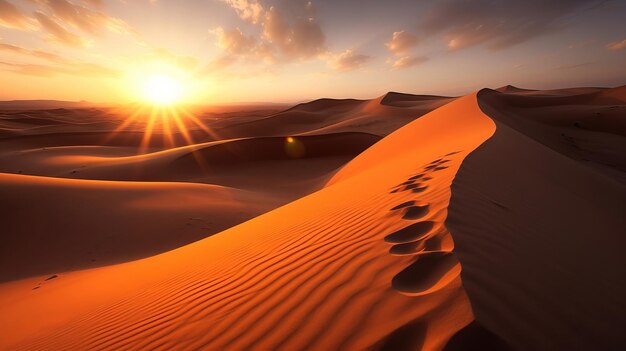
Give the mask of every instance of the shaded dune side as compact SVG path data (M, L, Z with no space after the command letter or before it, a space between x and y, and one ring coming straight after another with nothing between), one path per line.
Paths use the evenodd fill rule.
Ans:
M201 178L218 174L225 168L239 167L270 161L283 162L287 167L289 162L299 159L341 159L341 162L331 162L327 167L323 167L320 174L331 171L378 141L381 137L363 133L337 133L287 139L282 137L248 138L196 144L137 156L92 156L88 154L102 151L85 148L47 148L6 153L0 156L0 171L26 174L85 179L108 180L163 181L197 181Z
M109 125L102 127L103 131L89 131L85 132L83 126L76 126L76 131L68 131L67 125L60 125L57 130L52 131L48 130L40 134L24 135L17 132L6 131L6 135L1 135L5 131L0 131L0 146L4 150L12 150L67 146L103 146L126 147L133 148L135 154L145 138L145 130L141 131L120 131L113 133L115 126ZM160 131L155 131L152 135L149 146L152 149L164 149L170 147L172 143L176 145L186 145L187 142L183 134L178 132L167 135ZM209 136L204 131L188 130L188 136L196 142L203 142L214 141L215 139Z
M371 100L338 99L321 99L298 105L291 108L260 119L237 124L220 131L226 135L238 136L247 135L304 135L349 132L361 132L384 136L390 133L413 120L455 99L454 98L433 96L427 96L393 93L389 93Z
M258 215L281 204L280 200L262 194L214 185L179 183L112 182L53 178L4 174L0 173L0 197L3 203L0 220L4 225L0 243L0 282L44 274L50 274L122 262L149 256L179 247L204 238Z
M398 107L409 107L417 105L421 102L428 101L437 101L451 99L451 98L442 96L426 95L417 95L395 92L389 92L380 99L380 104L383 105Z
M538 91L530 95L504 94L489 90L484 90L481 95L482 101L501 113L497 116L499 121L553 150L557 151L626 184L626 105L620 96L626 97L624 86L615 88L587 88L585 94L580 94L577 89L562 90L547 96Z
M471 322L473 318L459 278L460 266L451 252L454 245L444 225L452 180L464 157L493 133L494 125L478 108L475 95L469 95L417 120L384 139L357 157L357 166L347 168L341 182L199 242L151 258L103 268L60 274L36 290L30 290L37 280L29 279L0 285L0 304L7 306L0 318L0 330L11 328L12 334L0 340L0 347L22 350L90 349L96 350L179 349L218 349L351 350L405 347L442 348L454 333ZM414 245L413 251L394 252L393 245ZM397 234L408 227L420 232L415 235ZM410 226L428 221L430 225Z
M519 350L618 350L626 348L626 339L622 330L626 322L626 293L624 255L626 240L622 234L626 225L626 188L610 177L561 151L550 148L550 133L540 128L550 128L536 123L532 131L527 121L513 121L524 117L511 107L507 108L493 91L485 90L478 94L480 108L496 121L496 133L465 159L452 185L452 196L446 223L453 233L456 253L463 267L462 278L478 323ZM522 97L515 97L519 105L524 103ZM537 106L537 98L532 98L531 105Z

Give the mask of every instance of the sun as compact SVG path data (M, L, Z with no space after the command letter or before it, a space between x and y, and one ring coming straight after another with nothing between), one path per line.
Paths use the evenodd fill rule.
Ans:
M163 74L155 74L147 77L143 85L143 97L146 101L155 105L171 105L178 102L182 99L183 91L182 82L170 76Z

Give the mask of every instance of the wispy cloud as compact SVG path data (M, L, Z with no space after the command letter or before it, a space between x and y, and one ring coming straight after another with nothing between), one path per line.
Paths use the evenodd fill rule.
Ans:
M48 39L55 42L65 45L75 47L84 47L88 46L89 42L88 40L82 37L67 30L53 19L47 15L40 12L35 12L34 14L42 28L46 30L49 34Z
M14 5L7 0L0 0L0 27L6 27L14 29L45 32L47 40L71 47L85 47L92 41L92 37L100 35L105 31L126 35L130 35L136 38L140 37L139 33L131 26L121 19L107 15L102 11L104 4L99 0L83 0L79 3L63 0L28 0L35 7L31 17L27 16Z
M67 61L60 56L56 54L45 51L39 50L34 50L28 49L14 45L4 43L0 43L0 51L11 52L33 57L42 59L53 62L60 63L64 63Z
M264 15L265 11L262 5L256 0L222 0L227 4L235 10L240 17L245 20L250 21L253 23L257 23L261 20Z
M403 56L396 59L387 59L387 63L391 65L393 69L404 69L416 66L428 61L428 58L423 56Z
M26 75L41 76L70 75L79 76L96 76L111 77L119 75L119 71L97 64L74 60L47 51L30 49L6 43L0 43L0 51L9 52L49 62L51 64L41 64L17 63L4 61L0 63L4 70Z
M614 42L607 44L607 48L610 50L620 50L626 48L626 39L625 39L621 41Z
M365 64L371 60L370 56L355 53L354 51L349 49L340 54L334 55L329 61L329 65L336 70L341 71L350 71L362 68Z
M522 43L539 36L551 33L565 26L564 17L584 8L603 2L598 0L557 0L548 2L541 0L510 1L472 0L448 0L438 2L423 20L419 26L420 30L430 35L442 34L450 50L460 49L478 45L485 45L489 48L494 50L506 48Z
M6 0L0 0L0 27L4 27L8 28L26 30L32 30L36 29L36 27L33 20L27 16L22 13L15 5Z
M249 22L256 26L260 33L258 36L247 34L237 27L228 30L220 26L209 31L216 36L218 46L223 50L225 55L230 55L235 57L227 60L230 66L238 59L248 63L255 62L269 64L274 64L315 59L327 60L329 66L342 70L350 70L360 66L369 60L368 56L356 53L351 50L334 54L328 51L325 35L317 18L316 10L311 2L298 0L280 3L266 9L258 0L222 0L233 8L242 20Z
M556 70L566 70L575 69L583 67L586 67L594 64L597 62L583 62L585 63L572 64L568 64L560 65L554 68Z
M402 30L403 31L394 32L392 35L392 39L385 45L391 53L398 55L404 54L410 51L414 47L418 44L418 40L416 36L406 31Z
M76 4L66 0L37 0L41 5L45 5L50 11L52 15L62 23L77 29L85 33L96 35L100 34L103 30L107 30L122 34L136 34L135 30L123 20L108 15L104 13L79 4ZM98 1L83 1L87 5L101 7L102 4Z
M230 54L239 55L245 55L250 53L254 50L257 43L254 37L250 36L246 36L238 27L226 31L223 27L218 27L209 31L217 37L217 43L220 48Z
M0 61L0 67L7 71L25 75L45 77L60 75L68 75L84 77L89 76L111 77L120 74L117 71L94 64L90 63L76 63L62 67L57 66L34 64L25 64L5 62Z

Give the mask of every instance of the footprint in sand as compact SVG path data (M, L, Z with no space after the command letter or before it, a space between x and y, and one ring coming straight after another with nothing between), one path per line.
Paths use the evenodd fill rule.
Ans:
M415 201L413 200L409 201L407 201L396 206L390 209L390 211L393 211L410 206L415 204Z
M404 190L407 191L405 190L410 190L424 186L420 183L415 183L413 184L407 185Z
M394 193L407 191L411 190L412 192L417 193L425 191L427 187L422 183L416 183L413 181L409 183L406 182L401 184L397 186L392 190L391 189L390 193Z
M435 223L431 221L424 221L415 223L388 235L383 239L387 242L392 243L407 243L416 241L424 238L433 228Z
M389 243L395 244L388 250L391 255L405 256L409 255L416 256L415 261L394 276L392 280L392 286L400 292L412 296L422 295L445 286L460 273L460 264L452 252L442 251L442 243L446 234L445 230L433 233L436 223L432 221L421 221L410 225L386 236L384 240ZM447 154L443 157L432 161L423 167L424 171L410 177L407 181L396 186L392 193L410 190L416 193L424 191L427 187L421 183L433 179L425 175L430 172L434 172L450 168L445 164L451 161L443 158L461 152L457 151ZM415 199L400 204L392 208L391 211L403 211L402 219L409 220L415 220L423 217L429 212L429 205L417 205Z
M424 186L420 187L411 189L412 192L415 193L420 193L426 190L427 188L427 186Z
M399 256L414 255L424 250L425 248L425 242L422 240L418 240L418 241L394 245L389 249L389 253L393 255Z
M412 180L416 180L421 178L425 176L425 174L424 173L421 173L417 174L407 179Z
M412 220L418 219L423 217L428 213L429 207L428 205L424 205L420 206L412 206L408 207L404 210L404 214L401 219Z
M53 275L52 275L47 278L42 282L38 283L37 286L33 287L32 290L35 290L41 288L43 283L44 283L57 278L60 277L56 274L55 274Z
M422 295L440 287L446 286L448 282L455 278L460 268L458 261L454 255L450 252L444 252L439 251L435 252L425 252L417 256L415 261L392 278L392 285L396 290L409 295Z
M433 221L424 221L422 222L415 223L386 236L384 240L387 242L396 244L390 248L389 253L393 255L413 255L425 249L425 240L429 235L435 224Z
M44 281L47 281L58 278L58 275L55 274L45 279Z

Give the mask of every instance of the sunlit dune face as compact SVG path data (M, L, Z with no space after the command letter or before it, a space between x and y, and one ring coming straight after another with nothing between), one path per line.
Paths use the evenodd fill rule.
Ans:
M183 89L181 82L172 77L166 75L157 74L148 77L143 87L143 95L146 101L155 105L171 105L180 101L182 97Z

